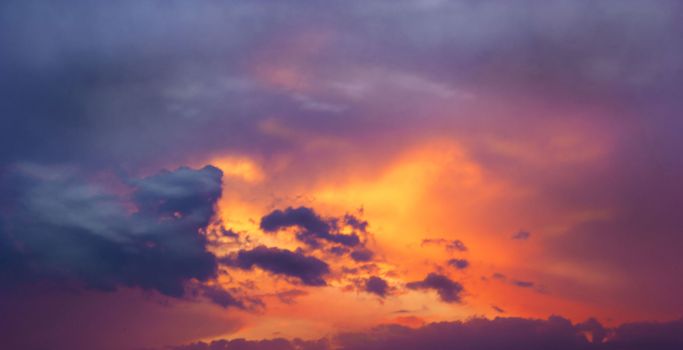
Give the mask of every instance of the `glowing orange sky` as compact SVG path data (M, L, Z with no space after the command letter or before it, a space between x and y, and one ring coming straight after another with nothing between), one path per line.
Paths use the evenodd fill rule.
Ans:
M376 160L344 163L342 172L331 169L300 180L289 178L288 167L297 167L297 160L271 170L250 157L228 155L207 161L223 169L225 186L219 208L223 222L238 232L248 232L255 242L294 249L301 245L290 236L259 233L258 219L278 204L311 206L323 214L332 216L361 209L363 217L370 222L371 242L369 246L378 254L377 272L395 287L394 295L384 300L361 291L342 275L323 288L296 288L305 291L289 305L269 297L267 309L255 315L245 315L246 323L240 331L230 335L257 339L284 334L294 337L312 338L342 330L356 330L387 322L397 322L410 324L468 318L476 315L501 316L492 306L504 309L507 315L530 317L545 317L562 309L565 316L578 320L597 315L612 323L639 316L606 303L563 292L565 284L585 285L595 289L607 288L619 283L617 275L606 275L578 266L558 264L540 254L542 247L537 238L526 241L515 241L510 238L517 230L531 230L535 234L562 235L562 228L589 217L609 216L609 207L568 212L540 202L525 204L528 200L538 201L538 195L532 183L523 188L504 176L490 172L470 156L458 140L440 137L421 140ZM599 165L610 149L606 139L595 140L568 125L548 126L542 133L522 144L494 138L486 141L494 151L545 167L556 167L567 164L587 166ZM433 270L441 271L466 285L466 295L462 304L449 304L439 301L435 293L408 290L401 286L408 281L416 280ZM248 276L258 280L260 296L292 289L285 283L272 282L267 273ZM466 243L468 252L450 252L437 245L421 245L422 240L427 238L458 239ZM534 288L523 288L490 277L495 273L503 273L511 279L535 282ZM467 258L472 266L463 272L447 267L445 261L453 257ZM229 246L220 249L225 253L231 251ZM353 264L343 260L339 266ZM277 186L286 181L289 186Z

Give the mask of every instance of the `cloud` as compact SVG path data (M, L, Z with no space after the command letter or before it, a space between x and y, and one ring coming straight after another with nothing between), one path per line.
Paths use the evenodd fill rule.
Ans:
M491 305L491 308L498 313L504 313L507 312L503 309L495 305Z
M243 269L248 270L256 266L264 270L274 274L297 278L304 284L312 286L323 286L327 284L323 277L330 272L328 264L323 261L311 256L306 256L300 251L293 252L288 250L272 247L259 246L250 250L241 250L234 256L222 259L226 264Z
M289 304L293 304L295 303L297 298L302 297L308 294L306 291L295 289L291 289L293 290L289 290L281 292L276 293L275 295L282 303Z
M355 233L349 234L336 233L336 220L325 220L312 209L307 207L301 207L295 208L289 207L284 210L275 210L262 218L260 224L260 228L266 232L275 232L282 229L290 227L297 227L302 230L296 235L299 240L313 246L318 244L318 239L322 239L331 242L341 244L345 246L355 246L360 244L360 239ZM360 225L355 221L351 221L355 225ZM362 225L363 229L366 226Z
M504 274L496 272L491 275L491 278L502 281L506 281L507 279L507 278Z
M512 280L510 283L515 286L525 288L529 288L534 286L534 282L528 281L516 280Z
M372 276L365 281L365 291L370 293L375 294L381 297L385 297L389 290L389 285L385 280L381 278L376 276Z
M208 343L200 342L184 346L171 347L170 350L330 350L330 344L326 339L314 340L289 340L282 338L262 340L247 340L243 339L223 340L219 340Z
M216 275L217 264L214 255L207 251L205 238L201 232L210 222L214 214L216 202L221 194L221 170L210 166L197 170L182 168L139 179L122 179L131 193L130 197L109 192L105 187L88 182L74 170L28 166L16 168L7 181L10 185L2 190L6 201L0 210L3 226L0 236L0 249L9 253L0 264L0 270L9 271L8 275L24 281L48 280L61 284L68 284L75 281L84 283L87 287L102 290L113 290L121 286L139 287L175 297L183 296L186 282L190 280L206 281Z
M547 319L503 318L488 319L476 318L461 322L441 322L413 328L392 324L380 326L365 332L341 333L329 339L312 340L308 341L279 339L267 340L221 340L208 343L197 343L186 346L171 347L172 350L229 350L236 349L251 350L272 349L329 350L333 349L346 350L380 350L384 349L405 350L444 349L463 350L470 349L493 350L542 350L547 349L570 350L641 350L645 349L676 350L683 347L683 320L661 323L636 323L624 324L614 329L606 329L595 320L574 324L563 317L553 316ZM591 335L591 340L585 337L586 332Z
M461 284L450 279L447 276L435 273L431 273L421 281L411 282L406 285L408 289L431 289L437 291L438 294L441 300L448 303L459 303L461 300L461 295L463 288Z
M214 303L223 307L224 308L232 307L243 308L245 307L244 303L233 296L230 292L218 287L212 286L202 286L201 290L203 295Z
M353 228L362 232L367 232L367 228L369 225L367 221L366 220L362 220L355 216L351 214L345 214L343 218L344 222L349 226Z
M351 252L350 256L354 261L359 262L367 262L372 260L374 256L374 253L370 250L365 248L355 249L353 252Z
M525 288L531 288L533 287L537 284L531 281L520 280L511 278L509 278L505 275L501 273L496 272L491 275L491 278L495 280L510 284L511 285L518 287ZM539 291L543 291L543 287L541 287L536 290Z
M460 270L465 269L469 267L469 261L465 259L454 259L456 258L448 260L448 264L453 267Z
M526 231L520 231L514 234L513 233L512 239L515 240L526 240L530 238L531 234L530 232Z
M468 250L464 243L460 240L433 239L423 239L420 245L440 245L450 251L455 251L464 252Z

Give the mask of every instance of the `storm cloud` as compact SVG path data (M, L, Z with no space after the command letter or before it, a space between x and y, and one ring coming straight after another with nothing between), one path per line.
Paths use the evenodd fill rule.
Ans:
M14 170L5 180L11 185L3 189L4 201L1 209L2 227L0 234L0 247L4 252L0 267L15 283L45 280L60 283L82 282L91 289L113 290L120 286L137 287L157 291L168 296L183 297L185 283L191 279L204 281L216 275L217 264L214 255L207 251L205 239L201 232L209 223L214 214L215 204L221 194L222 171L210 166L197 170L182 168L139 179L124 179L126 187L133 192L131 196L109 192L103 187L79 177L75 170L26 166Z

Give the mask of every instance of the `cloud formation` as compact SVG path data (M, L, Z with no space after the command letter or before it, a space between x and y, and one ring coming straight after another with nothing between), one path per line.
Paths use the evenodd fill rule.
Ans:
M372 276L365 281L365 291L370 293L375 294L381 297L385 297L389 291L389 286L387 282L383 279L376 276Z
M315 246L319 245L318 239L321 239L329 242L336 243L346 246L356 246L360 244L360 239L356 233L347 234L339 233L336 220L327 220L318 215L312 208L304 207L295 208L289 207L283 210L277 209L263 217L260 223L260 227L263 231L272 233L285 228L292 227L297 227L302 230L296 234L297 239L310 245ZM359 226L364 230L366 225L359 224L357 218L352 220L346 219L347 222L351 222L353 226Z
M459 283L452 280L448 277L444 275L435 273L430 273L421 281L410 282L406 284L407 288L418 290L435 290L438 294L441 300L447 303L457 303L461 302L461 294L463 290L463 286Z
M250 270L255 266L274 274L297 278L302 284L313 286L324 286L326 283L324 276L330 272L328 264L321 260L312 256L307 256L301 251L291 251L274 247L259 246L250 250L241 250L233 257L229 257L222 260L227 264L242 269Z
M457 269L462 270L468 268L470 264L468 260L464 259L460 259L454 258L447 261L447 264Z
M439 238L441 239L423 239L420 245L438 245L442 246L449 251L465 252L468 250L464 243L460 240L448 240Z
M332 338L309 341L277 339L272 340L250 341L239 339L228 341L224 340L174 347L173 350L219 350L304 349L329 350L333 349L348 350L381 350L385 349L406 350L441 349L463 350L470 349L493 350L543 350L548 349L571 350L641 350L645 349L672 350L680 349L683 345L683 321L679 320L665 323L636 323L624 324L613 329L605 329L593 319L575 325L563 317L553 316L546 320L517 318L473 319L462 322L447 322L433 323L416 329L395 325L384 325L366 332L342 333Z
M526 231L518 231L518 232L512 235L512 239L515 240L526 240L530 238L531 234L530 232Z
M14 276L17 283L44 280L60 283L80 282L93 289L113 290L121 286L136 287L157 291L165 295L176 297L184 296L185 283L190 280L206 281L216 275L217 264L214 255L207 251L207 243L202 231L210 222L214 214L215 204L221 194L222 171L210 165L198 170L182 168L139 179L124 179L132 194L129 198L109 192L103 187L81 178L72 170L27 166L14 171L6 181L12 185L3 188L3 195L8 201L1 207L2 227L0 234L0 250L5 251L0 269L6 272L2 276Z

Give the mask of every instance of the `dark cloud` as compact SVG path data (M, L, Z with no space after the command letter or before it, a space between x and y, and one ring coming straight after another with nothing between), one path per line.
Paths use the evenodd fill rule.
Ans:
M220 232L223 236L235 239L239 239L240 236L239 233L238 233L231 229L227 229L223 227L221 227L220 230Z
M515 286L525 288L530 288L534 286L534 282L528 281L516 280L512 280L510 283Z
M208 343L201 342L183 346L172 347L168 350L330 350L331 348L328 340L324 339L316 340L287 340L283 338L263 340L247 340L243 339L223 340L219 340Z
M355 216L350 214L346 214L343 219L346 225L347 225L353 228L362 232L367 232L368 223L366 220L362 220Z
M505 281L507 280L507 278L504 274L496 272L491 275L491 278L496 280Z
M0 265L8 274L26 282L44 280L60 283L82 282L89 288L112 290L120 286L138 287L158 291L163 294L178 297L183 296L185 283L192 279L203 281L216 276L216 259L206 248L206 239L201 232L210 222L214 214L215 204L221 194L221 170L210 166L197 170L182 168L139 179L124 179L132 194L129 198L109 192L105 188L81 178L75 170L39 167L27 165L19 168L3 179L9 186L3 189L5 200L0 211L3 226L0 232L0 249L8 251Z
M361 262L367 262L372 260L374 256L374 253L370 250L366 248L361 248L355 250L351 252L350 256L354 261Z
M230 341L222 340L209 343L198 343L186 346L172 347L173 350L230 350L234 349L253 350L267 349L376 350L391 349L402 350L445 349L461 350L470 349L493 350L542 350L547 349L570 350L641 350L645 349L668 350L676 350L683 347L683 321L679 320L665 323L637 323L625 324L607 331L595 319L574 325L564 317L552 316L546 320L517 318L496 318L492 320L477 318L462 322L446 322L434 323L415 329L394 325L381 326L366 332L342 333L330 340L323 339L309 341L276 339L272 340L250 341L239 339ZM591 339L586 338L585 333L591 334Z
M371 293L375 294L381 297L385 297L389 290L389 285L385 280L381 278L376 276L372 276L365 281L365 291Z
M503 309L495 305L491 305L491 308L498 313L504 313L507 312Z
M492 279L506 283L517 287L526 288L531 288L537 284L531 281L520 280L512 278L509 278L505 275L501 273L496 272L491 275ZM543 291L543 287L540 287L536 290Z
M299 240L313 246L318 244L317 240L322 239L331 242L341 244L347 246L355 246L360 244L360 239L355 233L349 234L337 233L336 220L327 220L318 215L313 209L306 207L301 207L295 208L289 207L284 210L275 210L262 218L260 224L261 229L267 232L275 232L282 229L290 227L297 227L302 230L296 235Z
M296 349L293 343L285 339L279 338L280 339L260 340L247 340L243 339L223 340L214 341L209 344L205 343L197 343L185 346L174 347L173 350L236 350L240 349L249 350L296 350Z
M624 324L616 328L607 339L607 344L606 348L612 350L637 350L644 349L673 350L683 348L683 318L675 321L663 323L653 322L640 322ZM601 326L593 325L587 328L592 329L593 334L602 334Z
M465 269L469 267L469 261L465 259L459 259L456 258L448 260L448 264L453 267L457 269Z
M342 246L332 246L334 247L330 247L328 250L331 254L339 256L349 253L349 248Z
M526 231L520 231L512 235L512 239L515 240L526 240L530 238L531 234L530 232Z
M330 272L328 264L321 260L312 256L306 256L303 252L299 251L293 252L288 250L271 247L260 246L250 250L240 250L235 256L224 259L227 264L233 266L243 269L251 269L255 266L274 274L297 278L305 285L318 286L323 286L327 284L323 277Z
M214 303L223 307L224 308L233 307L242 308L246 307L244 303L236 298L232 293L219 287L213 286L202 286L201 288L203 296L207 298Z
M455 251L464 252L468 250L464 243L460 240L433 239L424 239L421 243L421 245L440 245L450 251Z
M461 295L463 288L461 284L450 279L447 276L435 273L431 273L421 281L411 282L406 285L409 289L419 289L436 290L441 300L448 303L459 303L461 300Z

